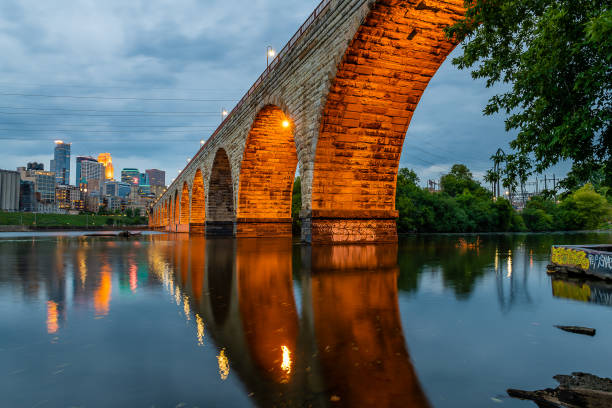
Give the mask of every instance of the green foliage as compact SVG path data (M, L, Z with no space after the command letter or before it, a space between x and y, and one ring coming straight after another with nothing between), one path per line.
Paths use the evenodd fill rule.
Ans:
M612 214L612 207L604 197L596 192L591 184L586 184L563 200L560 205L561 215L565 228L574 230L583 229L595 229L603 223L609 221Z
M493 96L483 111L488 115L503 112L507 115L506 130L517 130L517 137L509 144L517 153L506 158L510 166L504 184L510 189L531 167L530 157L534 160L536 170L540 172L562 160L570 160L573 164L572 175L583 182L564 186L574 189L588 180L593 172L602 171L606 185L612 186L612 40L612 13L609 1L583 0L465 0L466 12L465 17L446 29L448 37L464 43L463 54L452 61L461 69L472 68L472 77L485 79L487 87L502 82L510 85L508 92Z
M78 228L90 226L98 226L113 225L114 222L117 225L146 225L149 220L145 217L135 217L131 218L122 216L110 216L99 214L81 214L77 215L63 214L37 214L26 212L0 212L0 225L17 225L47 227L74 227Z
M299 176L297 176L294 181L293 187L292 200L291 214L292 218L292 228L294 234L299 234L301 229L301 221L299 216L302 204L301 199L301 180Z
M399 212L398 225L398 232L477 232L500 231L521 231L525 229L523 222L507 200L501 199L495 202L491 198L491 193L480 185L474 178L465 165L454 165L449 173L443 176L441 180L442 192L431 192L418 186L418 178L412 170L406 169L400 169L397 180L396 201L396 208Z

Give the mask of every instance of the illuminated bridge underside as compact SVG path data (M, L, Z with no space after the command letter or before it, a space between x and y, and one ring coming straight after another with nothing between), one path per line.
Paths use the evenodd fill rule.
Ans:
M455 46L444 37L443 29L463 14L463 0L436 1L432 0L393 1L355 0L325 0L292 40L204 146L198 152L153 208L151 219L152 227L173 231L213 234L233 234L246 237L291 235L292 184L297 165L301 177L302 199L302 238L309 242L383 242L396 240L395 185L403 141L413 113L430 79Z

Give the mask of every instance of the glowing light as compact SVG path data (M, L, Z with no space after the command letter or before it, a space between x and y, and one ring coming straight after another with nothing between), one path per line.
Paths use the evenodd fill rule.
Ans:
M202 346L204 345L203 341L204 335L204 326L203 322L201 318L197 313L196 315L197 336L198 342L198 346Z
M47 330L49 334L57 333L58 328L58 318L57 303L53 301L47 301Z
M286 374L290 374L291 373L292 365L291 353L289 349L284 345L282 347L281 345L282 353L282 359L281 368Z
M222 380L226 380L229 374L230 369L229 365L229 361L225 354L225 348L221 349L220 353L217 357L219 369L219 373L220 377Z
M200 140L200 145L204 145L205 141L204 140Z
M61 140L55 140L54 143L57 144L63 144L63 141Z
M282 125L284 128L288 128L290 124L288 120L284 120L282 121Z
M189 163L191 159L189 158L186 159L187 163Z
M268 50L268 56L272 58L276 55L276 51L274 49L270 48Z
M222 116L225 117L228 115L228 111L224 109L222 111Z

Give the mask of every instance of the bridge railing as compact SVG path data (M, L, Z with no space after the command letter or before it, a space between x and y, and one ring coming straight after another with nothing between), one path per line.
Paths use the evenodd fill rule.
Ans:
M254 83L247 92L234 107L228 115L223 119L221 123L207 140L200 148L194 157L198 155L218 133L222 129L224 125L242 105L248 97L252 95L279 62L298 41L307 30L325 10L332 0L322 0L319 4L297 31L285 45ZM175 180L178 180L182 174L190 165L193 161L190 162L177 176Z

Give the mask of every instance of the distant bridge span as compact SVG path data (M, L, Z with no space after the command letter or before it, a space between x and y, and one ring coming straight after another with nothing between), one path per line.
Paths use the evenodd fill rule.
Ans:
M150 227L168 231L245 236L285 236L291 234L291 201L294 176L298 163L302 193L302 239L308 242L383 242L396 240L395 186L402 146L412 115L429 81L455 45L444 37L443 28L460 18L464 14L463 0L324 0L313 13L154 205L149 215Z

